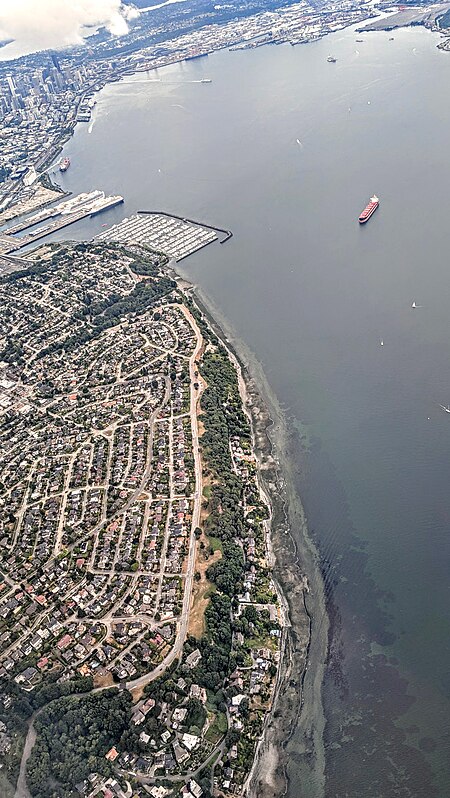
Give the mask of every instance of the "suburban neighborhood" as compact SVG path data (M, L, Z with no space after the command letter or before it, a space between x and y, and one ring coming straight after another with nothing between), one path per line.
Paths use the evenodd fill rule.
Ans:
M239 391L236 367L188 294L167 273L167 258L149 249L108 243L49 245L36 249L26 268L4 276L0 283L1 302L6 311L0 323L0 413L3 458L0 478L0 776L29 785L31 795L54 795L34 760L39 745L40 714L64 711L64 702L127 701L121 732L104 751L99 743L96 765L75 783L65 785L63 796L243 795L266 715L272 704L283 638L283 619L268 557L270 510L259 485L250 427ZM39 741L29 756L23 755L34 722Z

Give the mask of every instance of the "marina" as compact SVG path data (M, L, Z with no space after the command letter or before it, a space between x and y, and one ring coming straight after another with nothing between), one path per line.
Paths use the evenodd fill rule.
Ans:
M145 211L141 211L96 236L96 240L115 241L124 243L132 241L137 243L146 244L158 251L162 252L172 259L178 262L199 250L218 240L218 232L224 233L226 237L220 242L223 243L231 237L232 233L221 229L198 223L192 220L161 212Z

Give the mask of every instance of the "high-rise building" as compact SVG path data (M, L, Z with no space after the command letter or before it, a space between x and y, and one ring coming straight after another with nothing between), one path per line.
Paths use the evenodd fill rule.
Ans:
M15 97L16 95L16 86L13 78L10 74L6 76L6 79L12 96Z
M56 53L51 53L51 60L53 64L54 67L60 72L61 70L60 63Z

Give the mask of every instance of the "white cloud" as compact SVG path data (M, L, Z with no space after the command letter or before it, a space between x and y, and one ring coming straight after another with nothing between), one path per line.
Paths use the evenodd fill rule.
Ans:
M82 43L86 34L86 29L104 26L113 34L119 36L124 35L128 29L127 21L138 15L136 9L123 5L121 0L0 0L0 41L13 39L21 50L31 52L49 48L58 48Z

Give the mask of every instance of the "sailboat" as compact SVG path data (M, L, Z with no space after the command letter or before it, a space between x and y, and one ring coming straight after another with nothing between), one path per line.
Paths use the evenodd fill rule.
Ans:
M416 309L416 308L420 308L422 307L421 305L417 305L417 304L414 300L411 306L411 308Z

